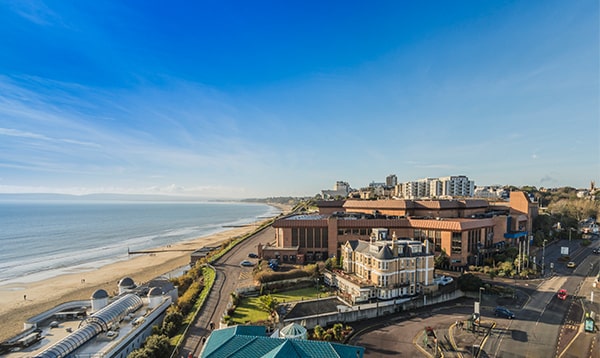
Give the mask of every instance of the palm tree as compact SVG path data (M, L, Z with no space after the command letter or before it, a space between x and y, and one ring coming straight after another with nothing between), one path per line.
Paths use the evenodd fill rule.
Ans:
M279 303L276 298L272 297L269 293L269 295L264 295L259 297L259 308L264 311L270 314L272 314L275 310Z

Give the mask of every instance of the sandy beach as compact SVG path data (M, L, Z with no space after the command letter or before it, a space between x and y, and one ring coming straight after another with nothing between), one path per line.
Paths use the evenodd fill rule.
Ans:
M166 274L189 264L191 251L198 249L204 246L213 246L230 239L253 231L257 226L250 225L242 227L238 227L216 234L160 248L165 251L152 254L131 255L128 260L107 265L92 271L68 274L37 282L23 283L13 283L0 286L0 341L4 341L18 333L23 329L23 324L28 318L45 311L60 303L73 300L89 299L97 289L104 289L112 295L117 289L117 284L120 279L127 276L133 279L137 283L145 282L155 277Z

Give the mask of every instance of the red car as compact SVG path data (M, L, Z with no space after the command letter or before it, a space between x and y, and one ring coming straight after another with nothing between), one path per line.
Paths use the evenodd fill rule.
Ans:
M560 289L557 294L557 297L561 300L566 300L567 296L567 291L564 289Z

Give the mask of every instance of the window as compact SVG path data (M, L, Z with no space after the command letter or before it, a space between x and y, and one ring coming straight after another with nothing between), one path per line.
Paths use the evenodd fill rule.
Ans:
M490 247L493 245L493 238L494 236L493 227L489 227L485 228L485 238L486 242L485 243L485 247L489 248Z
M437 252L441 252L442 251L442 247L441 231L435 231L435 246L434 250Z
M473 230L469 230L468 233L468 251L471 253L477 253L479 249L479 247L481 236L481 229L477 229Z
M313 228L309 228L305 230L307 231L306 232L307 248L313 248L315 247L314 242L314 233Z
M462 236L461 232L454 232L452 233L451 246L451 253L454 254L461 254L462 252Z
M299 243L301 248L306 248L307 246L306 240L305 229L302 228L297 230L299 230Z
M328 248L328 228L323 228L321 229L322 239L322 248Z

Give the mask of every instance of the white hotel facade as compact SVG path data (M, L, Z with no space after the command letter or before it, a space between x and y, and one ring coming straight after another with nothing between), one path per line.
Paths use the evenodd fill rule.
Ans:
M472 197L475 190L475 183L467 177L461 175L459 176L452 176L436 178L426 178L397 184L395 188L395 196L399 198L409 199L430 198L459 197Z

